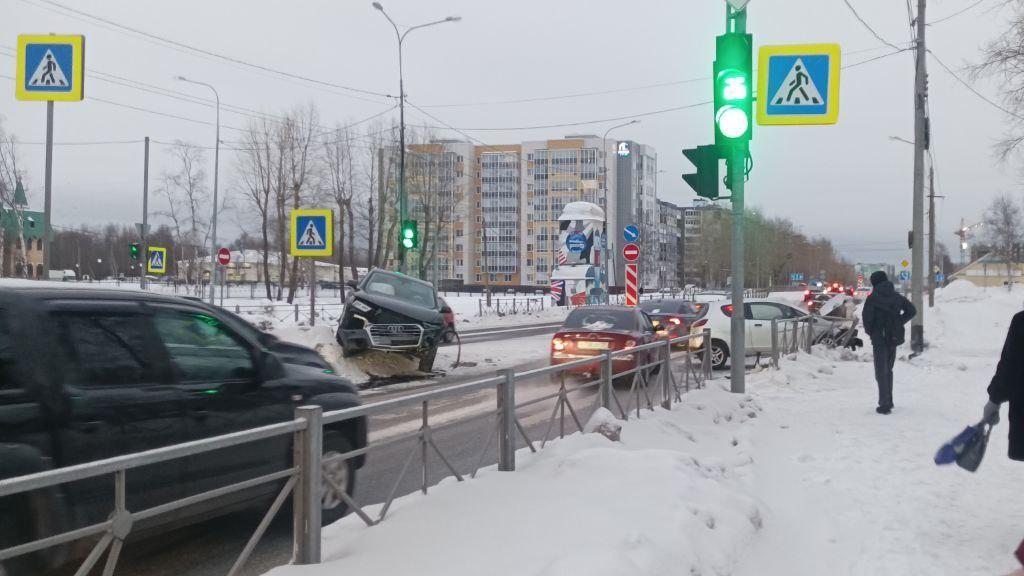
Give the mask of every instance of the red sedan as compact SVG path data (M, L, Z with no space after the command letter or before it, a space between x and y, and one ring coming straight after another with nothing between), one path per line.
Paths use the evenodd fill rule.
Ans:
M570 313L562 327L553 337L551 343L551 365L557 365L585 358L601 357L608 350L626 350L655 341L663 327L656 328L646 313L639 309L621 306L589 306L576 309ZM618 355L613 360L613 372L618 373L633 369L639 364L646 364L656 358L654 350L646 350L640 353ZM598 374L601 370L600 363L573 368L570 372L580 374Z

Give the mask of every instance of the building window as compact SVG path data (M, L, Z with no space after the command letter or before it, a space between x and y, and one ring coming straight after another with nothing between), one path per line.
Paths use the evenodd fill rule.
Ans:
M476 274L475 277L476 281L479 282L481 281L481 274Z

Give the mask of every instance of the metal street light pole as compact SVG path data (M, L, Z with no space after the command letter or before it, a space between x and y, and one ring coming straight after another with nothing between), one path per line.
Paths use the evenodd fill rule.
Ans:
M610 132L618 128L640 123L640 120L635 119L628 122L613 126L607 129L602 138L603 158L602 174L604 179L603 186L603 193L605 217L602 226L602 242L598 245L598 249L600 256L599 261L606 271L605 276L609 277L607 273L611 268L609 255L611 254L612 248L607 239L608 229L608 222L610 218L608 195L608 188L609 184L607 166L607 138ZM600 289L600 274L595 274L595 287ZM609 292L606 288L605 295L605 304L609 299ZM601 249L607 246L607 251Z
M373 2L372 6L383 14L394 29L398 45L398 56L400 87L399 101L400 117L400 159L399 182L399 230L402 223L407 219L408 203L405 186L405 155L406 151L405 138L404 105L405 99L403 65L403 46L405 37L414 30L448 22L458 22L462 18L458 16L449 16L444 19L413 26L401 32L398 26L387 13L380 2ZM399 271L405 274L407 262L406 249L399 242L398 246L399 262Z
M213 92L216 100L216 125L215 158L212 214L211 225L210 258L211 268L209 301L210 305L215 305L215 275L217 263L217 234L218 204L218 193L220 126L220 103L219 94L213 86L207 83L188 79L183 76L178 76L177 80L207 87Z

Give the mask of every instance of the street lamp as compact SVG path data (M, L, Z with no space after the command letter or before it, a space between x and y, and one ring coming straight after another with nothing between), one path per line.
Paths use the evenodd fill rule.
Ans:
M399 101L400 115L400 163L399 186L399 222L404 225L407 218L407 199L405 187L405 147L404 99L405 101L403 66L403 45L406 35L415 30L449 22L458 22L462 18L458 16L449 16L443 19L409 27L404 32L400 31L398 26L387 13L380 2L373 2L372 6L383 14L394 29L398 45L398 56L400 87ZM400 243L398 248L399 254L399 270L405 274L406 268L406 250Z
M207 87L213 92L216 100L216 123L215 146L215 159L212 214L211 225L210 257L211 269L209 301L210 305L214 305L215 289L215 284L214 280L216 267L217 239L218 193L220 126L220 103L219 94L213 86L207 83L188 79L182 75L175 78L180 81Z
M603 194L605 216L602 228L602 241L598 249L601 254L601 258L599 261L606 270L610 269L608 253L610 253L610 247L607 240L609 213L607 159L608 154L607 147L607 138L610 132L616 129L640 123L639 119L634 119L628 122L613 126L606 130L602 138L603 158L602 172L604 177ZM600 289L600 274L595 274L595 287ZM608 289L605 292L605 302L608 303ZM608 248L607 253L601 248Z

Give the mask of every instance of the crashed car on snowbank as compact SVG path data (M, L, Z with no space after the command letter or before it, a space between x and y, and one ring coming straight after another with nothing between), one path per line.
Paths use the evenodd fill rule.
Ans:
M346 306L336 334L336 339L343 349L343 356L348 357L370 350L403 353L418 360L418 369L423 372L431 372L445 325L434 286L429 283L401 274L374 268L358 284L351 280L348 284L352 289L346 299Z

